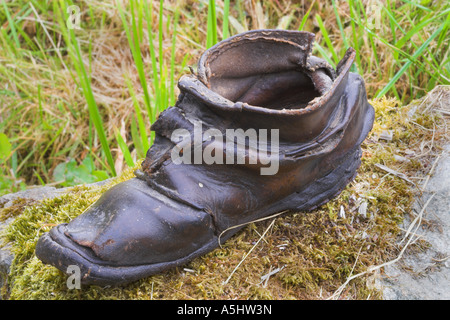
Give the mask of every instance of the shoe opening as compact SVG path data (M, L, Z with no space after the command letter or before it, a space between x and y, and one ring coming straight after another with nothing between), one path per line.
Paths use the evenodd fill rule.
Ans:
M333 72L323 60L310 55L313 38L310 33L289 33L290 38L296 35L297 39L287 38L285 33L277 32L270 35L251 33L245 37L225 41L223 45L214 47L207 51L200 61L199 68L200 79L213 91L234 102L240 102L256 106L273 109L300 109L306 107L313 99L322 95L331 88L333 81Z
M306 107L311 100L321 95L314 85L310 77L300 71L292 71L257 75L240 78L213 78L211 81L211 89L228 99L234 102L242 102L257 106L273 109L298 109Z

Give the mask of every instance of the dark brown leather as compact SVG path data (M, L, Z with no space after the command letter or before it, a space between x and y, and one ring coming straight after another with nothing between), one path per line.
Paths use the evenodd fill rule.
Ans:
M83 272L85 283L111 284L126 283L184 263L215 248L219 243L219 234L224 241L240 229L233 227L282 211L311 210L337 195L354 176L360 163L360 145L371 129L374 115L373 108L368 104L362 77L349 71L355 56L354 50L350 48L335 71L323 60L311 55L314 34L306 32L271 30L255 30L232 37L207 50L199 60L198 74L182 76L178 84L181 93L175 106L163 111L152 127L155 133L155 141L135 178L119 184L108 191L88 211L67 224L58 226L40 239L36 248L36 255L44 262L53 264L62 270L71 264L79 265ZM252 141L242 144L232 140L228 145L236 153L242 150L245 154L245 163L237 163L237 159L227 158L227 130L267 132L269 141L278 134L278 150L271 144L273 154L259 147L251 147ZM196 148L214 150L215 159L223 159L223 164L209 163L195 158ZM182 147L185 158L191 163L179 163L173 159L173 149ZM278 163L275 174L262 174L268 166ZM215 132L215 139L205 136L209 132ZM185 136L172 135L181 130ZM198 133L202 134L202 139L197 141Z

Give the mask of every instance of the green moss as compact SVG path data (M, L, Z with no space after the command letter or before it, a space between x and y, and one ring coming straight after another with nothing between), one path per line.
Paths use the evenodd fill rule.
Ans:
M15 217L21 214L26 207L33 205L33 204L37 201L29 199L20 198L13 200L12 205L6 208L3 208L4 204L0 204L0 222L4 221L12 217Z
M11 268L9 298L14 299L320 299L329 297L342 285L349 276L365 271L369 267L388 261L398 254L396 242L401 232L398 226L406 213L410 212L415 190L414 186L402 179L382 171L374 165L380 163L413 177L419 175L430 160L429 156L425 157L416 157L407 163L396 161L394 155L407 155L407 149L419 152L421 143L431 139L430 129L441 119L428 115L420 115L414 119L419 126L411 123L405 115L409 108L401 105L395 100L380 99L372 102L376 110L376 118L373 131L363 144L363 157L358 176L337 198L310 213L297 213L279 217L264 238L234 273L227 283L223 284L268 227L271 221L266 221L250 225L228 241L223 246L181 267L144 279L123 287L83 287L79 290L69 290L66 285L66 277L55 268L44 264L35 257L34 252L37 239L57 224L67 222L80 214L106 190L114 184L132 177L131 169L110 184L100 188L78 187L58 198L29 206L20 206L20 210L8 213L17 217L6 231L5 240L11 243L15 259ZM352 281L342 293L343 297L353 299L377 299L381 297L375 286L371 285L374 275L370 273ZM393 130L394 134L391 141L376 140L382 130ZM367 203L366 216L359 214L358 210L362 200ZM260 278L278 268L278 272L265 281ZM434 144L438 143L439 132L434 132ZM345 218L339 214L342 205L345 212Z

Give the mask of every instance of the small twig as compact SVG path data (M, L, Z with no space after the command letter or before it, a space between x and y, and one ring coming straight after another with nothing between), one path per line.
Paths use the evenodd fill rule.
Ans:
M262 284L260 283L264 282L263 288L264 286L264 288L267 287L268 281L270 277L270 275L272 271L272 265L269 270L269 273L266 275L260 278L263 280L258 284Z
M56 46L52 38L48 32L43 20L40 17L32 3L30 1L30 6L34 13L37 19L37 20L41 25L44 31L52 45L61 61L65 69L68 70L68 69L61 55L60 51Z
M413 235L418 238L424 238L424 235L422 235L410 232L411 235ZM407 230L403 228L399 228L401 231L406 232L407 232Z
M419 221L419 223L414 232L415 234L417 230L421 223L421 222L425 209L428 205L435 195L435 193L433 193L422 208L420 212L410 225L406 232L405 236L403 238L400 242L399 244L400 244L407 238L411 231L417 221Z
M375 166L385 171L402 179L414 185L416 184L412 181L404 174L394 170L384 165L375 163Z
M413 124L416 125L422 129L423 130L433 132L435 131L432 129L425 128L425 127L413 121L409 121Z
M219 246L222 248L221 243L221 236L228 231L233 229L237 228L253 223L263 221L269 219L274 218L289 211L290 210L286 210L260 219L254 220L241 224L230 227L221 232L218 237Z
M441 109L436 109L435 111L439 112L445 115L450 115L450 111L445 110Z
M257 228L253 229L254 233L255 231L257 235L261 237L261 234L255 229ZM262 240L267 244L268 244L267 240L265 239Z
M436 159L433 164L429 172L423 185L422 187L421 185L421 190L424 191L428 183L431 176L432 175L437 163L440 158L442 154L442 152Z
M152 281L151 291L151 295L150 296L151 300L153 300L153 288L154 282Z
M442 262L448 260L450 257L450 256L446 256L445 258L439 259L432 258L430 259L436 262Z
M261 283L265 282L264 287L268 286L267 285L268 280L270 277L271 276L281 271L285 268L286 265L283 265L282 267L274 269L273 272L270 268L269 273L268 273L262 276L261 277L261 282L258 284L263 284Z
M223 285L227 284L235 272L243 262L253 250L259 243L268 231L273 225L275 221L275 219L273 219L271 223L259 239L252 248L248 251L244 257L238 264L229 276L222 284Z
M442 91L438 93L431 103L428 103L426 108L421 112L422 115L426 113L434 104L437 100L441 98L442 94ZM443 87L442 85L438 85L429 92L424 100L423 100L419 106L419 108L427 101L429 97L433 95L434 91L438 91L438 89Z

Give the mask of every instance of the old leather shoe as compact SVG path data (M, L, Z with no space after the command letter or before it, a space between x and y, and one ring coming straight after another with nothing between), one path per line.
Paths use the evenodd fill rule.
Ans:
M360 164L361 152L360 145L372 127L374 112L367 100L363 79L349 70L356 54L351 47L335 70L323 60L311 55L314 35L307 32L272 30L255 30L234 36L213 46L200 57L197 74L185 75L178 82L180 93L176 105L162 112L152 127L155 133L155 140L135 178L119 184L109 190L89 209L70 223L57 226L40 238L35 249L38 258L66 272L68 265L78 265L81 270L83 283L106 284L123 284L181 265L213 249L234 234L246 223L281 212L312 210L338 194L353 179Z

